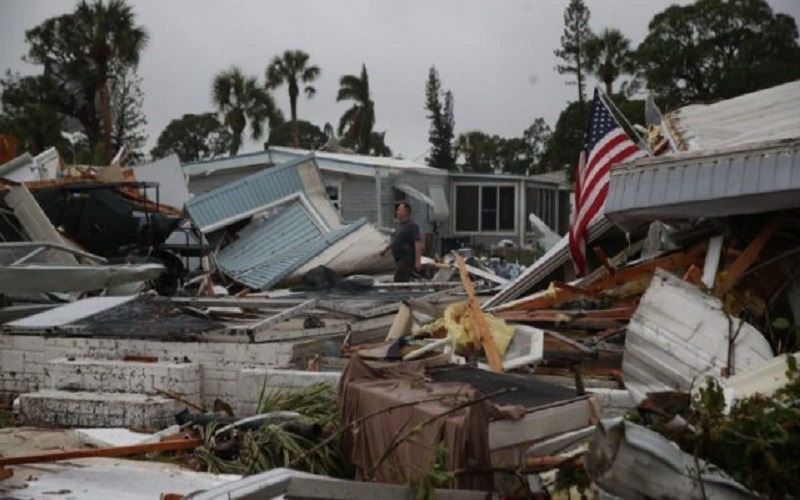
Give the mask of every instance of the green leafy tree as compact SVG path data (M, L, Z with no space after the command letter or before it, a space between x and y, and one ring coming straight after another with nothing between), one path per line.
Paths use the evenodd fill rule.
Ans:
M695 3L684 6L672 6L655 16L649 24L649 33L637 49L636 56L638 66L648 85L670 107L730 98L800 78L800 49L797 42L798 32L795 20L786 14L774 13L765 0L699 0Z
M502 172L511 174L522 175L527 175L531 173L533 166L529 148L525 139L521 137L504 138L496 137L496 149L495 159L496 163Z
M107 3L97 0L91 3L81 0L73 13L51 18L25 33L30 47L27 60L45 66L45 77L51 78L65 94L63 98L64 112L80 121L92 147L102 146L102 155L107 162L113 156L112 137L114 127L112 97L112 86L116 71L137 67L142 53L148 42L148 33L143 26L137 25L134 11L122 0L111 0Z
M583 110L586 93L586 75L587 71L584 52L584 46L587 40L592 36L589 24L590 12L582 0L571 0L564 13L564 30L560 40L562 46L554 51L554 54L564 62L555 67L559 74L573 75L574 79L567 83L577 85L579 108Z
M605 86L605 93L609 96L613 96L613 84L622 74L629 73L634 71L632 52L630 48L630 40L623 35L619 30L606 28L598 35L592 35L585 42L584 49L587 71L594 74Z
M215 113L210 112L202 114L185 114L181 118L172 120L159 135L156 146L151 152L151 156L155 159L162 158L176 153L182 162L190 162L223 155L229 151L232 138L231 131L219 121Z
M287 50L280 56L274 57L266 70L267 88L274 89L285 84L288 88L290 103L293 143L293 147L299 147L299 132L297 124L297 101L300 91L300 85L304 84L303 91L309 99L315 95L316 89L309 84L316 80L322 72L318 66L309 64L310 55L300 50Z
M455 170L455 157L453 151L454 128L453 99L452 92L442 90L441 81L435 67L431 67L426 85L426 101L425 108L428 112L427 118L431 120L429 139L431 146L430 154L426 160L429 166L446 170Z
M298 120L297 126L299 137L299 148L310 150L319 150L327 142L328 138L324 132L317 126L305 120ZM293 123L287 122L270 130L266 146L293 146L294 141L293 134Z
M549 162L549 157L552 151L553 137L553 133L549 125L545 122L544 118L538 117L523 133L523 138L525 145L528 161L528 165L524 173L528 175L532 173L540 173L546 170Z
M341 77L339 90L336 98L337 102L345 100L354 102L353 106L346 110L340 119L337 133L344 138L343 145L354 145L357 152L361 154L369 154L373 130L375 123L375 114L374 103L370 97L368 74L365 65L362 64L361 76L345 75Z
M456 141L456 150L459 156L463 157L463 170L469 172L477 172L482 173L493 172L497 166L497 158L499 147L499 137L495 136L491 136L481 131L470 131L459 135Z
M63 116L58 112L57 91L50 79L39 76L20 77L9 72L0 82L2 89L0 96L0 106L3 110L0 114L0 132L17 137L19 152L27 151L33 154L37 154L54 145L63 151L68 145L61 135Z
M239 67L233 67L217 74L213 80L212 89L212 102L223 117L223 123L230 128L232 135L229 151L231 155L236 155L242 144L243 133L249 122L252 139L257 140L264 135L264 123L268 121L271 128L283 122L283 118L276 106L273 99L268 90L258 85L256 77L245 76Z

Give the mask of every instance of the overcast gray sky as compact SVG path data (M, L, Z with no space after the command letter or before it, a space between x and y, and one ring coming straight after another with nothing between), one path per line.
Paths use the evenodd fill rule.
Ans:
M334 101L341 75L359 73L362 62L366 64L377 117L376 130L386 131L387 142L396 154L421 161L427 147L428 122L423 108L424 86L430 66L436 65L445 88L454 91L456 133L477 129L502 136L517 136L540 115L552 126L567 102L574 99L576 90L552 69L558 62L553 54L563 29L563 12L569 0L394 1L340 0L229 0L130 0L139 22L147 27L151 38L140 64L148 123L148 152L167 123L184 114L211 111L210 86L214 74L234 64L263 81L269 59L287 49L303 49L322 70L314 99L299 99L298 116L321 126L327 121L335 125L348 104ZM40 69L20 61L27 50L23 32L55 15L72 11L75 0L0 0L0 68L29 74ZM688 1L650 0L586 0L591 12L590 28L618 27L636 45L645 37L649 20L671 4ZM768 0L775 10L800 18L800 0ZM278 103L289 117L287 90L282 87L275 92ZM264 141L249 141L241 152L260 150Z

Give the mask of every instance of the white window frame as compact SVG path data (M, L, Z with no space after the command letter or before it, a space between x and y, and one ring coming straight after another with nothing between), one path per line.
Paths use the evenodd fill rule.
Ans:
M517 234L519 222L519 191L518 184L513 182L454 182L452 188L451 197L452 201L451 220L452 234L457 235L477 235L486 234L508 236L513 236ZM510 187L514 189L514 225L513 229L501 230L481 230L482 224L482 195L484 187L491 187L498 188ZM478 231L459 231L457 227L457 199L459 187L478 187L478 198L477 202L478 218ZM497 224L499 227L499 191L498 194L498 201Z

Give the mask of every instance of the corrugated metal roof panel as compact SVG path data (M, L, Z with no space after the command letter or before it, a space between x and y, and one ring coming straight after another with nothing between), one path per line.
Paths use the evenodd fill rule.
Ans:
M698 288L663 270L657 270L627 328L622 369L626 387L637 404L642 401L648 392L675 390L690 390L693 383L707 375L718 375L723 368L730 366L732 374L744 373L759 366L773 357L770 345L759 331L747 323L739 325L736 319L732 327L729 316L723 312L721 303L716 297L701 292ZM729 337L735 333L733 347L729 352Z
M279 214L260 222L253 222L239 234L240 239L229 245L217 255L217 261L221 269L234 280L254 289L266 289L276 284L302 265L339 240L366 224L366 219L362 219L355 223L327 232L321 230L298 200L287 205Z
M612 170L605 214L620 226L629 226L639 221L664 220L677 218L720 217L738 214L757 213L800 207L800 139L762 144L757 146L705 152L689 153L679 156L656 158Z
M202 195L195 197L186 204L186 208L195 224L201 228L207 227L240 214L253 210L291 195L303 191L303 185L301 177L298 171L298 167L308 161L315 161L310 157L304 157L276 167L269 168L223 186Z

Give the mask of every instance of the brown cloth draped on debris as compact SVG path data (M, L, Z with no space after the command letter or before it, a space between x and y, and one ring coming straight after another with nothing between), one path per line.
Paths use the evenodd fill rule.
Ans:
M444 401L430 401L380 414L363 422L355 433L347 432L342 437L344 456L349 458L358 480L368 479L367 475L394 440L408 432L415 426L436 415L445 413L457 404L478 398L482 394L468 384L456 383L434 383L427 380L421 363L405 363L400 366L383 369L374 369L357 357L353 357L342 374L339 390L342 426L346 426L364 416L407 402L428 400L441 396ZM421 429L419 433L402 443L373 473L373 479L379 482L403 483L416 481L428 471L435 457L435 446L443 441L447 451L446 469L450 471L468 469L483 472L456 475L453 487L458 489L493 490L493 476L485 472L491 465L488 443L488 425L490 420L511 418L518 419L525 415L523 406L499 406L485 400L435 421Z

